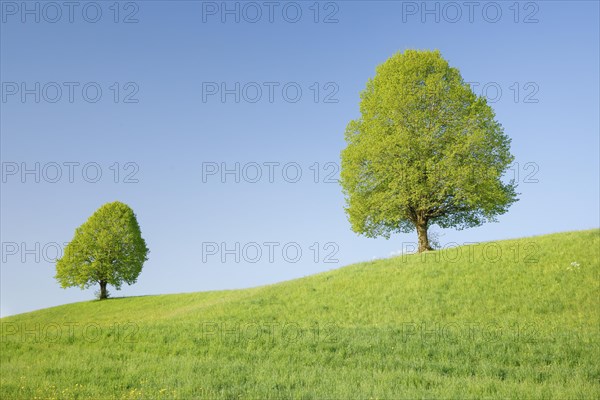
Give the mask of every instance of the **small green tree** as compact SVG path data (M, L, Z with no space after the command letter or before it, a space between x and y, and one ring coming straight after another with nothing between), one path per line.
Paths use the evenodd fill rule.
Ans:
M100 284L100 299L107 299L107 283L119 290L123 282L130 285L136 282L149 251L143 238L135 215L132 209L125 204L117 201L103 205L83 224L76 231L74 237L64 250L63 256L57 260L55 277L63 288L77 286L87 288L94 284Z
M517 200L514 181L503 183L501 178L513 160L510 150L510 139L504 134L502 126L495 120L495 114L484 98L476 96L469 85L464 82L458 70L449 66L438 51L407 50L403 53L397 53L377 68L375 77L369 80L365 90L361 93L360 118L349 122L345 135L347 146L341 153L342 168L340 181L346 198L346 211L353 230L368 237L383 236L389 238L392 232L409 232L416 228L418 235L418 252L431 250L427 234L428 227L435 224L443 228L454 227L459 229L476 226L488 221L495 221L496 216L505 213L510 205Z

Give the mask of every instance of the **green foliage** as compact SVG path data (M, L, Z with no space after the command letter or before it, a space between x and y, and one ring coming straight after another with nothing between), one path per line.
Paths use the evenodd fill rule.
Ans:
M109 284L119 290L124 282L131 285L136 282L149 251L143 238L134 211L128 206L120 202L111 202L103 205L83 224L77 229L71 242L66 246L63 256L56 263L56 278L63 288L75 286L87 288L94 284L104 285Z
M347 146L341 153L342 164L341 183L347 201L346 210L353 230L368 237L384 236L388 238L392 232L409 232L420 224L426 228L434 223L443 228L455 227L460 229L479 225L505 212L516 199L515 182L503 183L501 178L513 160L510 150L510 139L504 134L502 126L495 120L495 114L484 98L476 96L468 84L464 82L458 70L449 66L438 51L408 51L396 54L377 68L375 77L369 80L365 90L361 93L360 118L349 123L345 135Z
M600 229L475 245L362 263L292 281L252 289L110 299L104 302L81 302L0 319L0 399L58 398L63 399L400 399L596 399L600 397L600 316L599 312Z

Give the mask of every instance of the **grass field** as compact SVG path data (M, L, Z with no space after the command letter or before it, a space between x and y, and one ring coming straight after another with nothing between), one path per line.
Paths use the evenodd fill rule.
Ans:
M600 399L600 229L475 245L357 264L297 280L245 290L110 299L71 304L1 319L1 399L63 398L68 399L275 398L395 399L436 398L558 398Z

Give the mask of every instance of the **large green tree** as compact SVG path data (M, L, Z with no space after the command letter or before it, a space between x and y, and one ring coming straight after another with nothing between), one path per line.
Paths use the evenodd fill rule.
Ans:
M83 224L76 231L73 239L65 248L63 256L56 263L56 278L63 288L77 286L87 288L94 284L100 284L100 299L107 299L107 283L119 290L124 282L131 285L136 282L149 251L144 240L141 235L140 228L133 210L125 204L117 201L103 205Z
M342 168L340 181L346 198L346 211L353 230L368 237L382 236L389 238L391 233L418 230L418 252L431 250L427 233L430 226L435 224L443 228L455 227L459 229L481 225L506 212L509 206L517 200L514 181L503 182L502 177L513 160L510 150L510 139L504 134L502 126L496 121L494 112L485 99L474 94L471 88L462 78L458 70L449 66L438 51L407 50L393 56L377 67L375 77L369 80L365 90L361 93L360 118L349 122L345 134L347 146L341 153Z

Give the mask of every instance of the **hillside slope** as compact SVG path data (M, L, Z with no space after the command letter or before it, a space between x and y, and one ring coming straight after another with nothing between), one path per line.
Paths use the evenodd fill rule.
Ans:
M199 398L599 398L600 394L600 229L497 242L357 264L297 280L245 290L123 298L70 304L1 319L0 398L142 398L146 399Z

